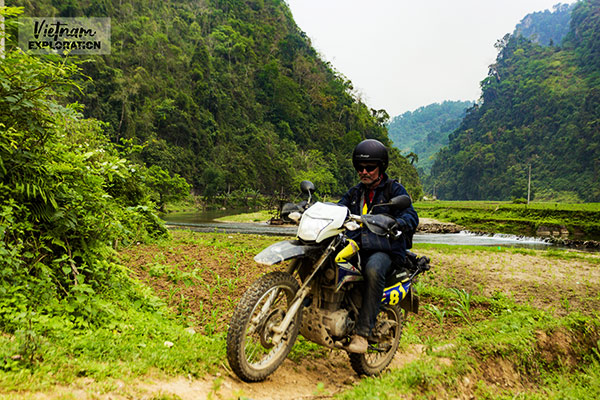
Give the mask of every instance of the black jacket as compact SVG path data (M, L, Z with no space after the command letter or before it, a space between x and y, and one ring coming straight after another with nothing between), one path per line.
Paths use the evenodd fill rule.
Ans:
M376 207L371 214L387 214L396 219L400 226L405 227L403 237L408 239L412 237L419 223L418 215L412 205L404 210L394 209L387 206ZM394 180L390 180L384 172L383 178L379 185L375 188L375 192L369 210L370 211L372 206L376 204L387 203L391 198L402 195L408 195L407 191L401 184ZM363 196L367 189L364 184L361 183L351 188L341 199L338 204L348 207L352 214L361 215L362 213ZM390 240L390 253L404 258L407 247L407 240ZM354 235L350 234L353 239L357 239L360 234L363 240L367 239L364 232L357 231ZM409 240L408 248L413 240ZM366 247L366 244L361 247Z

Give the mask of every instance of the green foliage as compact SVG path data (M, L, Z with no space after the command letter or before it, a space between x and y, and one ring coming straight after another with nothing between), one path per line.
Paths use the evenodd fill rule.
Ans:
M598 0L584 0L573 7L570 30L561 47L544 47L534 44L521 36L515 37L508 35L497 43L499 53L495 64L491 65L488 77L481 82L482 97L479 103L469 110L461 125L449 138L449 146L439 152L432 170L432 176L438 198L449 199L475 200L479 199L502 200L527 196L528 172L531 165L531 184L533 195L558 198L565 194L586 201L600 201L600 131L597 126L600 119L600 71L598 67L599 41Z
M419 108L412 112L408 112L393 118L388 125L389 135L395 146L405 154L412 152L419 156L415 160L417 168L423 173L428 174L433 163L433 156L439 149L448 144L448 137L459 125L465 114L465 110L473 105L473 102L465 101L445 101L441 104L437 103Z
M352 84L329 65L320 60L305 34L297 27L284 1L230 1L212 0L200 3L173 1L156 2L147 0L130 2L91 0L72 2L13 0L13 4L26 6L29 15L89 15L110 17L112 30L112 55L90 57L82 67L84 74L93 78L84 84L82 94L75 99L85 105L84 114L108 123L106 131L114 144L125 138L145 147L133 159L178 175L190 183L196 193L213 202L234 191L252 188L267 196L295 193L298 180L314 179L319 193L341 195L358 180L350 162L352 147L363 138L376 138L390 146L385 126L386 112L371 110L352 95ZM417 198L421 185L413 167L399 156L392 159L398 174Z
M162 211L166 202L176 202L185 199L189 194L190 190L190 186L183 178L176 174L174 176L170 176L168 172L164 170L157 165L153 165L147 169L145 183L147 187L153 191L156 198L152 199Z
M54 386L57 382L69 383L77 377L86 377L109 384L116 380L126 380L133 376L145 374L157 369L199 378L216 369L225 351L225 335L206 336L199 334L171 317L163 302L156 298L150 289L141 286L122 275L120 279L112 279L111 283L119 287L119 291L95 296L94 300L110 318L97 322L89 329L76 329L76 325L61 316L26 313L22 316L21 328L12 337L0 336L0 387L7 391L38 390Z
M522 19L516 27L513 33L514 36L522 36L529 39L534 42L545 46L552 45L560 45L563 39L567 34L569 30L569 23L571 16L571 12L575 3L571 4L563 4L559 3L553 6L553 11L546 10L529 14Z
M38 319L46 315L65 315L65 321L77 327L85 327L107 317L94 296L106 288L112 276L119 274L119 267L110 262L116 246L163 235L167 232L152 211L152 204L148 201L140 173L144 169L120 158L103 133L103 124L95 120L82 118L77 104L64 104L62 100L76 84L70 79L79 69L67 58L29 56L17 49L8 48L0 66L0 327L9 332L23 332L24 316L31 315Z

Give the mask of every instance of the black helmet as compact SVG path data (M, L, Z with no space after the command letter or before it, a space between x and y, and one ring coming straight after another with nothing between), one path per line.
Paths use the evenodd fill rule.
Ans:
M373 139L366 139L358 144L353 151L352 160L355 170L361 162L377 162L381 173L385 172L388 165L388 152L385 146L377 140Z

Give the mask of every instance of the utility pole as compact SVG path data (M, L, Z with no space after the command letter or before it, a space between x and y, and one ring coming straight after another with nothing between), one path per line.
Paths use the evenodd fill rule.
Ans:
M527 200L527 204L528 206L530 202L530 198L531 180L531 164L529 164L528 182L528 187Z

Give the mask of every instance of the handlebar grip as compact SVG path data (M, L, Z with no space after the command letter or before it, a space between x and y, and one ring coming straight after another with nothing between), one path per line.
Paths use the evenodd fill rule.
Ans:
M426 271L430 270L431 266L430 265L430 260L429 258L425 256L420 256L417 262L417 264L418 268L424 271Z

